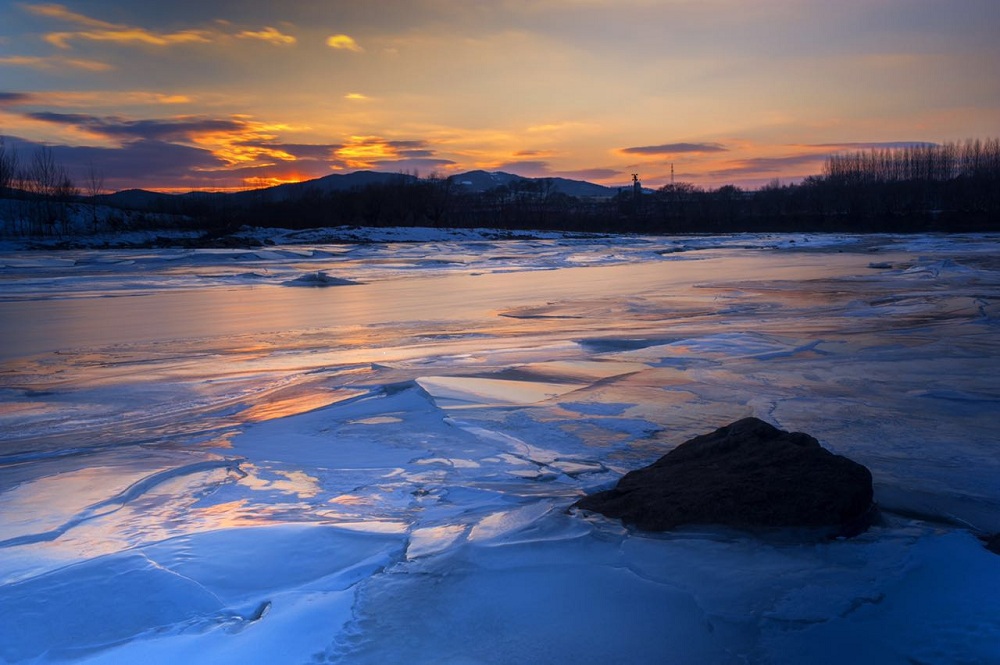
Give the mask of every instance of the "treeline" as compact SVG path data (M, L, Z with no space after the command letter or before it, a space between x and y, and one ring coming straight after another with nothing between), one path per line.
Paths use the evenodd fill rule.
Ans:
M0 194L6 209L1 211L6 233L10 235L42 235L68 231L74 210L70 205L81 200L81 192L65 168L55 160L52 150L44 146L37 147L26 161L22 161L17 151L7 146L0 136Z
M765 190L759 194L772 205L785 204L776 211L778 215L817 216L821 221L866 230L1000 230L1000 138L939 145L921 145L853 152L829 156L822 177L809 178L780 197Z
M629 187L610 199L581 199L561 193L546 179L523 180L482 192L468 192L451 180L434 176L420 180L401 178L348 191L310 191L297 200L267 201L265 191L235 207L233 201L214 203L229 207L214 214L217 229L243 224L300 228L332 225L487 227L505 229L541 229L610 232L681 233L752 231L825 231L876 232L1000 230L1000 139L989 139L942 145L919 145L830 155L822 174L785 186L776 181L755 191L729 185L709 190L684 182L637 194Z
M828 158L824 174L830 179L853 184L869 184L912 181L923 182L933 181L942 182L959 179L995 178L1000 171L1000 139L976 140L940 145L928 144L878 149L835 155Z
M939 145L919 145L863 150L831 155L826 161L822 175L811 176L796 184L782 185L777 181L752 192L729 185L707 191L686 183L665 186L638 201L620 200L626 222L644 231L663 232L796 231L896 232L927 231L1000 231L1000 138Z
M338 225L389 226L404 225L569 230L607 232L684 233L751 231L823 231L876 232L1000 230L1000 139L941 145L924 145L853 152L829 156L822 175L812 176L800 183L783 185L776 181L755 191L728 185L709 190L687 183L676 183L638 194L629 186L610 199L583 199L560 193L548 179L521 180L483 192L469 192L451 180L434 176L425 179L399 178L353 190L324 192L314 188L298 199L282 201L267 201L266 192L248 193L249 198L201 202L204 211L187 210L187 214L214 216L217 228L228 229L243 224L299 228ZM224 206L212 213L210 206Z

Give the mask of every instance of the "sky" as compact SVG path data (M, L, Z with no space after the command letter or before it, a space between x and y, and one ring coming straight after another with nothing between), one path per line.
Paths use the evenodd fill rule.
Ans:
M44 144L77 182L97 179L110 191L136 187L165 191L246 189L365 169L445 176L476 169L625 185L636 172L648 188L683 181L710 188L730 183L747 188L819 174L829 153L921 142L943 143L1000 136L1000 14L995 0L499 0L303 0L177 0L159 3L112 0L56 3L0 0L0 135L23 164Z

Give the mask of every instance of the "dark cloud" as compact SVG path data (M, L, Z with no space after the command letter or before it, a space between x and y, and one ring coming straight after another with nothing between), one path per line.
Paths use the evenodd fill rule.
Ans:
M52 112L32 112L32 113L23 114L27 117L49 123L76 126L94 123L95 124L99 122L98 117L81 114L72 114Z
M724 152L729 150L724 145L717 143L674 143L660 145L623 148L619 151L627 154L648 155L664 155L694 153L707 153Z
M0 107L5 106L11 106L29 103L33 100L33 95L29 93L13 92L8 92L0 91Z
M397 150L408 150L423 149L427 147L427 142L422 140L400 140L386 141L376 140L371 143L383 144L391 147Z
M213 132L238 132L247 127L245 123L234 120L203 118L189 118L174 120L149 120L125 121L118 124L107 124L102 127L109 136L123 136L143 139L172 140L189 138L194 135Z
M193 116L164 120L151 119L139 120L131 120L115 117L103 117L81 114L74 114L50 112L35 112L26 114L26 117L45 122L78 127L96 134L116 138L169 141L189 139L195 135L213 132L239 132L247 127L246 123L238 120Z
M207 150L152 140L143 140L130 143L119 149L76 147L61 148L54 151L57 159L63 156L69 170L85 174L91 163L103 174L107 186L112 189L126 188L135 185L137 174L141 174L142 181L158 188L189 186L193 188L203 187L211 170L222 166L222 162Z

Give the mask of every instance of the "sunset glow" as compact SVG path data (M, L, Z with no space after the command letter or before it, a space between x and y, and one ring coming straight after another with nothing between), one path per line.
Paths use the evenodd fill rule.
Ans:
M484 3L409 1L290 3L281 6L253 0L235 5L211 2L158 7L115 0L59 3L0 2L0 135L26 158L37 145L46 144L78 179L91 164L102 171L108 189L228 190L254 183L288 182L361 169L447 175L480 168L535 176L558 176L622 186L637 172L648 187L681 181L707 186L756 187L776 179L789 183L821 171L826 156L837 151L920 142L941 143L996 135L1000 129L1000 83L989 73L1000 60L1000 19L992 2L973 0L943 3L890 0L823 3L813 0L715 1L641 0L627 5L603 0L508 0Z

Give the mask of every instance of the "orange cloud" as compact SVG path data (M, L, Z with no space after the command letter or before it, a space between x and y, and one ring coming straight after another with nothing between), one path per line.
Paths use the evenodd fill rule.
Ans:
M369 97L363 94L359 93L349 93L344 96L345 99L352 101L366 101L370 99Z
M176 44L208 43L217 35L209 30L180 30L176 32L157 32L140 27L100 20L72 10L62 5L54 4L41 4L39 5L25 5L26 10L37 15L76 25L84 29L52 32L45 35L45 40L57 48L65 50L71 48L71 42L78 41L110 42L120 44L137 44L149 46L172 46Z
M199 30L191 30L165 34L154 33L141 28L131 28L123 26L111 29L87 31L63 32L48 33L44 39L58 48L66 49L70 48L69 41L74 40L85 40L128 44L135 43L157 46L168 46L185 43L207 43L211 41L207 32Z
M114 70L113 65L103 62L94 60L74 58L67 58L55 56L49 57L27 56L6 56L0 58L0 65L26 67L49 70L54 69L76 69L95 72Z
M395 159L399 156L396 148L389 142L379 137L365 136L352 136L349 143L338 148L335 152L335 156L343 161L348 168L362 169L371 167L373 163L378 161Z
M326 43L329 47L340 50L349 50L355 52L363 52L364 50L353 38L345 34L336 34L327 38Z
M172 95L157 93L132 93L137 98L149 99L149 101L161 104L183 104L190 103L194 100L186 95L176 94Z
M236 37L247 39L254 39L267 42L274 45L280 46L293 45L297 43L297 39L293 36L282 33L273 27L268 26L258 31L244 31L237 34Z
M93 90L91 91L53 91L22 93L7 93L6 98L0 94L0 102L4 102L8 106L23 106L72 107L83 105L90 107L98 106L147 105L166 105L189 104L195 101L192 97L181 94L170 94L146 91L129 91Z
M291 162L297 160L296 156L280 148L266 145L278 138L278 132L290 129L287 125L263 123L242 118L236 118L240 126L237 132L227 128L216 131L206 131L193 134L190 140L196 145L210 150L213 155L230 167L241 166L264 166L278 162Z
M525 131L532 133L549 133L565 131L576 131L586 126L584 123L569 121L559 122L535 125L527 127Z
M73 23L94 28L104 28L113 27L113 24L91 18L73 11L62 5L56 4L38 4L36 5L26 5L26 9L34 14L51 18L62 20Z
M725 152L730 149L720 143L710 142L693 143L684 142L676 143L620 148L619 152L623 154L650 157L674 156L685 154L700 154Z

